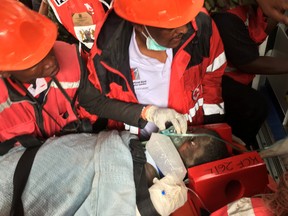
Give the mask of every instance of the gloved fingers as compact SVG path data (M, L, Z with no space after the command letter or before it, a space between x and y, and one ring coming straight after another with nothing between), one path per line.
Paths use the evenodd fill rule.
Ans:
M163 121L157 121L155 122L154 122L156 126L157 126L160 131L165 130L166 129L165 122Z
M173 124L175 131L176 129L177 134L180 134L181 132L181 128L180 124L176 118L174 119L172 119L171 122Z
M148 120L146 121L154 122L159 129L160 130L164 130L166 129L165 124L167 122L171 122L178 134L179 133L186 133L187 129L187 123L186 116L175 111L175 110L168 108L159 108L155 106L148 106L148 107L144 113L144 118Z
M187 127L188 127L187 123L187 119L185 115L181 114L180 113L180 117L177 118L180 124L181 132L181 133L185 134L187 131Z
M173 125L175 129L178 134L182 133L186 133L187 131L187 121L185 115L180 115L182 114L177 113L174 119L171 120L171 122Z

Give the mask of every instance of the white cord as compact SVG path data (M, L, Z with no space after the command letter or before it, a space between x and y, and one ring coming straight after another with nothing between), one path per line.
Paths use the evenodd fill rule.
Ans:
M211 213L206 206L198 194L193 190L187 187L187 189L193 193L197 198L200 202L203 208L207 211L208 211L209 214L211 214Z

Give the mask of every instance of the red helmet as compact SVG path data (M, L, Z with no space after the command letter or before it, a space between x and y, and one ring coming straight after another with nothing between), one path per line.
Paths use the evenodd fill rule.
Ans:
M55 24L47 18L27 8L26 6L19 2L14 0L1 0L0 15L0 71L23 70L31 67L37 64L49 53L55 42L57 35L57 28Z
M131 22L145 25L150 26L162 28L174 28L182 26L194 19L200 11L203 5L204 0L114 0L114 8L116 13L121 17Z

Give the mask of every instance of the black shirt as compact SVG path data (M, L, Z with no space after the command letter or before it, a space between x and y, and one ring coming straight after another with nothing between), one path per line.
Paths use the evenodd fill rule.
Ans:
M216 13L212 15L212 17L216 24L219 30L220 35L222 39L227 60L231 63L236 67L240 65L244 65L249 63L253 61L259 57L259 51L258 44L253 41L250 37L249 33L248 28L245 24L240 18L233 14L227 12L225 13Z

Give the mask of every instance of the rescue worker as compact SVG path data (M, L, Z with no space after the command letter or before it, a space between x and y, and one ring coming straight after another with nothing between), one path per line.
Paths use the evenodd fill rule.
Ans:
M286 58L273 57L269 56L260 56L259 51L259 46L267 37L271 30L275 29L277 22L265 17L260 7L245 6L240 6L223 12L214 13L212 17L217 25L223 42L228 63L222 82L222 94L225 104L225 114L227 122L232 128L233 133L245 142L248 146L252 146L254 150L259 148L256 140L256 136L268 114L268 108L264 96L258 91L251 88L252 82L256 74L272 75L288 73L288 63Z
M58 36L58 40L62 40L71 43L77 43L81 44L82 52L82 57L87 60L89 51L93 45L93 41L87 41L87 39L83 33L84 32L89 30L93 40L94 38L94 33L102 23L104 19L106 11L113 6L110 0L93 1L89 0L82 1L68 0L65 1L43 0L40 8L39 12L51 18L58 26L59 35ZM255 4L255 0L242 1L240 0L205 0L205 5L209 12L210 11L222 10L225 6L225 8L230 8L234 7L238 5L248 5ZM281 0L271 2L266 0L258 0L269 15L272 11L277 17L279 21L283 21L286 16L276 13L279 12L273 8L276 7L280 7Z
M144 127L147 121L154 121L160 128L165 129L165 121L172 121L179 132L186 132L187 125L185 117L174 110L123 102L107 98L94 88L88 80L85 68L81 63L76 47L62 42L55 42L57 31L55 24L45 17L27 8L21 3L14 0L3 0L0 9L0 45L1 49L0 54L0 87L1 91L0 102L0 143L19 135L28 134L44 139L56 135L74 132L92 132L91 123L97 122L100 129L106 126L96 115L102 118L109 118L128 123L135 126Z
M153 104L162 107L170 107L187 116L191 124L222 122L224 113L224 106L221 94L221 81L226 62L223 46L216 27L212 20L205 12L200 12L204 1L198 0L191 2L190 0L179 2L175 0L169 2L165 1L148 0L138 1L116 0L103 25L97 38L96 44L92 48L91 52L92 58L88 63L91 73L89 77L94 84L104 92L107 96L125 101ZM145 129L140 131L141 139L147 139L152 131L156 131L157 127L153 124L148 124Z

